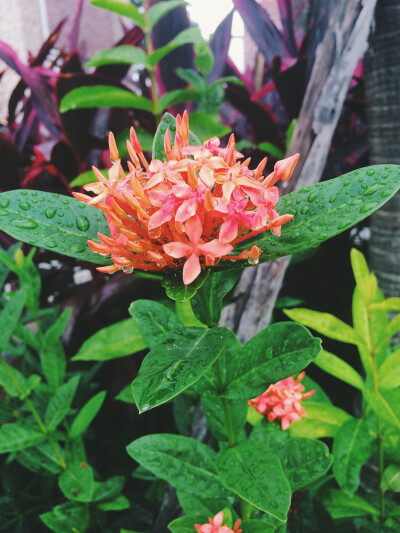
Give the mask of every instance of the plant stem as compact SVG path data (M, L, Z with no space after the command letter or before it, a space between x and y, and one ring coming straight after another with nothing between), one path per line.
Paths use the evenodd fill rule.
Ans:
M157 126L160 122L160 112L158 107L159 105L159 99L156 79L155 72L155 67L148 67L148 72L149 70L151 84L152 100L154 107L154 114L156 121ZM145 35L146 51L149 56L153 51L153 46L151 40L151 30L148 29L148 23L146 15L146 11L144 14L146 21L146 28L144 31Z
M68 468L56 445L49 433L48 429L44 423L36 409L32 403L28 398L24 398L23 400L31 412L38 425L40 429L46 436L48 441L54 452L56 456L58 461L64 470ZM19 392L22 397L26 393L18 381L15 377L9 366L6 362L2 356L0 356L1 363L15 386Z

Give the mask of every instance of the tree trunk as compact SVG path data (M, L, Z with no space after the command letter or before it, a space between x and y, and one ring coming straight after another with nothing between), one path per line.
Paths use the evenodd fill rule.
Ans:
M378 0L375 13L375 23L370 34L369 48L364 61L367 105L367 113L371 164L392 163L400 163L400 0ZM400 296L400 194L397 195L371 216L371 238L369 248L369 257L372 270L376 273L379 284L386 296Z

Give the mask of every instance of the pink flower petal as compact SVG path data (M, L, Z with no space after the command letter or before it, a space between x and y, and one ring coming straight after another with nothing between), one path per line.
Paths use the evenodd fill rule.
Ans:
M234 247L232 245L224 243L220 243L219 239L215 239L205 244L199 244L196 249L203 255L209 255L213 257L221 257L228 254L232 251Z
M171 242L163 245L163 250L170 256L174 258L180 258L185 257L191 253L193 249L190 245L180 242Z
M179 222L183 223L187 221L196 214L197 206L197 200L194 198L184 201L178 209L175 216L175 220ZM199 238L200 240L201 232Z
M192 253L187 260L184 265L183 270L183 284L188 285L191 283L197 278L201 271L201 268L199 258L196 253Z
M187 220L185 224L185 231L193 245L197 245L199 243L201 235L202 235L203 229L200 218L197 214Z
M237 235L238 231L238 219L234 216L230 216L224 222L221 226L220 230L219 237L220 242L224 243L229 242L235 239Z
M171 220L172 216L172 210L171 206L168 205L164 207L155 212L150 218L148 224L148 230L152 230Z

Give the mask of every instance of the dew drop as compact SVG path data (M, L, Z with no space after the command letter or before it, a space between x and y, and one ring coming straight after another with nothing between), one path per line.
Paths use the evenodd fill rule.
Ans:
M0 209L0 216L7 216L9 214L8 211L4 210L5 209Z
M20 208L24 210L25 210L25 211L30 209L30 204L27 202L20 202L19 205Z
M348 178L343 181L343 186L346 186L350 184L351 182L352 181Z
M8 207L9 205L9 200L6 198L0 198L0 208L4 208L4 209Z
M365 213L370 211L374 209L377 205L377 202L368 202L361 207L360 211L361 213Z
M354 171L355 176L356 175L360 174L361 170L362 169L358 169Z
M79 230L84 231L88 230L90 226L90 223L86 216L78 216L76 220L76 225Z
M331 196L329 200L329 204L330 203L336 202L335 201L337 198L337 194L335 194Z
M38 200L36 199L32 199L32 203L37 204L38 202Z
M31 196L35 196L33 197L37 196L37 191L32 191L31 194Z
M62 202L63 204L68 205L69 203L70 202L66 199L63 199Z
M367 175L370 176L371 176L375 174L375 170L373 169L368 169L366 172Z
M350 205L354 206L359 204L362 203L362 199L360 198L357 198L353 199L350 203Z
M21 195L26 196L27 196L28 192L27 194L27 190L23 190L23 189L20 191Z
M71 222L68 222L67 225L68 228L71 228L75 225Z
M256 258L248 258L248 264L253 265L257 265L259 262L260 261Z
M122 268L122 271L127 274L131 274L133 271L133 267L131 266L127 266Z
M48 208L45 210L45 214L48 219L52 219L55 215L57 211L56 209L52 208Z
M301 209L301 214L305 215L307 214L309 210L309 206L308 205L304 205Z
M342 222L342 223L338 225L338 230L343 230L347 228L349 224L348 225L348 221L344 222Z
M382 188L382 185L378 183L376 183L364 190L363 194L364 196L368 196L373 194L378 190Z
M54 241L51 240L46 242L46 247L51 248L55 248L57 247L57 243Z
M71 247L71 251L74 253L79 253L84 252L86 248L85 245L81 244L73 244Z
M389 175L390 174L385 172L380 175L380 176L382 179L386 179Z
M311 202L317 198L318 194L317 192L312 192L314 193L311 193L308 197L309 202Z
M38 226L37 222L31 219L14 219L12 222L13 225L19 228L26 229L32 229L37 227Z
M390 190L386 190L382 192L381 195L384 198L389 197L391 195L391 191Z

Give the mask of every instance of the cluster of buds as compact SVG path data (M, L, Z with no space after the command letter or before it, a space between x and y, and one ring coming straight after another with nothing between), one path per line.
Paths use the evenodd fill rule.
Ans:
M223 511L218 512L213 518L209 518L209 523L202 525L196 524L195 526L197 533L240 533L243 531L239 527L242 520L237 520L234 526L233 530L226 525L222 525L223 519Z
M261 251L256 245L236 255L232 253L236 245L270 228L279 237L281 226L292 218L291 214L279 215L274 209L279 197L276 181L289 179L299 158L298 154L277 162L272 173L264 178L263 173L267 159L263 159L254 171L249 169L250 158L242 162L237 160L244 156L235 150L235 140L232 134L226 148L221 148L219 138L210 139L200 146L189 146L189 115L185 112L182 117L176 117L176 134L172 148L170 130L166 131L164 141L166 161L154 160L147 162L133 127L127 145L130 158L128 162L128 174L123 170L113 134L109 135L110 156L113 163L107 180L95 166L94 172L99 181L85 186L85 190L94 193L95 197L75 192L75 197L104 211L110 230L110 236L99 234L101 243L89 240L88 244L93 251L103 255L110 255L113 265L98 268L101 272L111 273L121 270L129 274L135 269L154 271L183 268L183 282L188 285L195 280L203 268L215 265L221 260L248 260L252 265L258 262Z
M254 408L261 414L267 417L268 421L280 420L282 430L286 430L293 421L299 421L301 417L306 415L306 410L301 406L301 401L312 396L316 391L314 390L304 393L305 387L301 382L306 372L301 372L295 381L293 376L280 381L273 385L269 386L265 393L254 399L249 400L248 405Z

